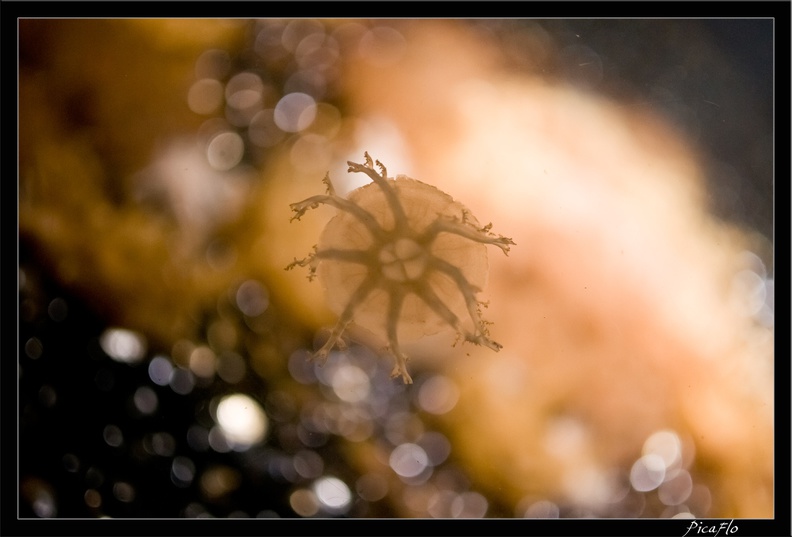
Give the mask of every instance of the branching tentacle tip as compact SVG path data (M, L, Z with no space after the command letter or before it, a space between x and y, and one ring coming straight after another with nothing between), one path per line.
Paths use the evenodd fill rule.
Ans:
M379 168L380 170L380 174L383 179L387 179L387 171L385 166L378 160L376 160L376 164Z

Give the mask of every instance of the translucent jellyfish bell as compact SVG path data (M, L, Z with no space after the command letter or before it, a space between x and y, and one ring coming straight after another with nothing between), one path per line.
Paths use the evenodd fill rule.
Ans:
M406 383L412 382L406 368L407 357L400 351L400 341L413 340L439 331L448 324L465 340L499 350L501 346L490 338L476 295L485 285L488 267L486 245L495 245L507 253L513 240L490 232L491 224L482 228L467 208L435 187L402 175L389 179L385 167L377 160L378 173L370 156L366 152L364 164L349 162L349 171L366 174L373 182L351 192L347 198L337 196L327 175L324 180L328 194L315 196L291 205L297 220L309 209L325 203L340 210L322 232L315 252L304 259L296 260L287 267L306 266L310 267L309 280L318 274L330 307L340 316L327 342L317 353L317 358L325 359L333 347L345 345L341 337L352 321L387 342L386 349L396 361L392 376L401 376Z

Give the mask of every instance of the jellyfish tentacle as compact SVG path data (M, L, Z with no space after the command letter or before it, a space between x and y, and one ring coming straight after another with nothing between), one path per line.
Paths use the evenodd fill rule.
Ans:
M373 215L364 209L349 201L336 195L316 195L299 202L290 204L291 209L295 213L289 221L299 220L309 209L315 209L321 204L333 206L354 216L369 230L374 237L380 237L385 233L379 225Z
M335 260L361 264L370 264L370 253L363 250L345 250L337 249L317 250L317 246L314 244L314 251L306 257L302 259L294 258L294 261L288 264L284 269L288 271L298 266L301 267L309 266L308 280L311 281L315 278L319 263L323 259L331 259Z
M322 181L326 186L327 194L331 196L336 196L336 193L329 175L329 170L325 175Z
M398 290L391 293L387 318L387 325L386 330L388 342L387 350L393 355L395 362L394 368L391 373L392 378L401 376L405 384L410 384L413 382L407 370L406 364L408 357L401 351L398 339L397 332L399 319L405 295L404 290Z
M336 324L332 330L329 338L321 348L315 353L314 357L323 363L334 346L338 346L341 348L346 348L341 338L347 327L353 319L354 311L377 285L377 278L367 277L357 288L353 293L340 316Z
M468 283L464 275L460 269L448 262L439 258L432 256L428 261L434 269L447 274L455 282L461 293L465 301L470 317L476 328L476 333L470 337L466 336L466 340L483 345L495 351L499 351L503 346L488 337L489 333L486 324L481 315L480 306L486 304L478 301L475 296L475 288Z
M374 168L374 164L369 154L364 152L365 164L360 164L349 161L346 163L349 165L348 172L354 172L363 173L370 177L373 182L377 184L385 196L394 218L395 228L401 230L409 228L406 215L397 194L396 190L392 185L387 176L387 170L377 159L376 164L381 170L379 174Z
M514 241L510 238L495 234L490 232L492 225L491 223L481 228L475 227L467 218L464 212L462 219L455 217L441 217L436 220L426 229L422 235L421 240L428 242L437 237L438 234L444 232L450 233L478 242L485 244L490 244L499 247L507 256L510 249L510 245L515 245Z
M373 215L358 205L344 198L337 195L329 176L329 171L325 176L322 181L326 186L327 193L322 195L316 195L299 202L290 204L290 207L295 214L291 217L290 221L299 220L308 210L317 208L321 204L329 205L346 212L354 216L369 230L373 237L378 238L383 236L384 232L383 230Z
M303 267L308 266L309 268L308 278L310 282L314 280L318 266L319 260L317 256L317 245L313 245L313 252L309 253L305 258L299 260L295 257L293 262L289 263L284 270L288 271L298 266Z
M485 346L494 350L498 350L502 347L486 337L486 331L485 327L474 319L477 328L477 332L473 333L464 328L460 320L437 295L434 291L428 284L417 286L416 294L434 311L463 337L466 341Z

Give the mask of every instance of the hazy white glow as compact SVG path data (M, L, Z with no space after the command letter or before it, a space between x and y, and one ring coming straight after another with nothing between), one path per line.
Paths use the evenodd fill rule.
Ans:
M268 420L260 405L254 399L242 394L234 394L222 398L217 407L216 414L216 419L227 442L236 450L243 451L264 439L268 425Z
M669 430L661 430L654 433L645 441L642 451L643 455L655 454L662 459L665 468L670 467L681 459L681 442L677 434Z
M100 337L100 345L105 353L116 361L131 364L140 362L143 358L146 350L146 343L143 336L133 331L121 328L109 328L104 331Z
M332 377L331 384L336 395L342 400L348 402L358 402L363 400L370 394L370 383L368 375L359 367L352 365L343 365L336 369Z
M635 490L643 492L653 490L659 486L664 480L666 467L664 460L659 455L653 454L647 454L636 461L632 467L630 475L630 482Z
M326 476L314 481L313 490L319 502L332 511L338 512L346 510L350 503L352 498L351 491L344 482L334 477Z

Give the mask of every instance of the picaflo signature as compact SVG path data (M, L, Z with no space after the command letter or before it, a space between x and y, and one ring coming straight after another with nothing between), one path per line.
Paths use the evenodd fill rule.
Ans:
M732 535L738 531L738 526L734 525L732 520L719 523L707 524L693 520L688 527L683 537L687 536L689 534L700 535L704 534L706 535L717 536L721 534L726 535Z

